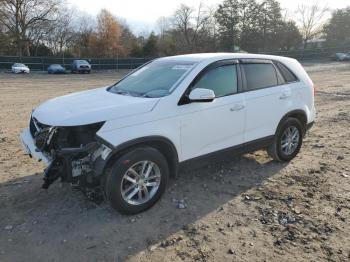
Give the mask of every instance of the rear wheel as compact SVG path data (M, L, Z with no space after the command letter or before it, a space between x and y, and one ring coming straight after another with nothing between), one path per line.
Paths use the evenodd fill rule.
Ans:
M133 214L141 212L153 206L160 198L165 191L169 175L168 165L164 156L156 149L149 147L143 147L131 150L117 160L109 170L107 170L104 182L104 190L105 196L113 208L122 213Z
M267 150L268 154L276 161L289 161L293 159L297 155L300 150L302 144L303 136L303 127L301 123L298 119L294 118L288 118L279 126L275 135L274 141Z

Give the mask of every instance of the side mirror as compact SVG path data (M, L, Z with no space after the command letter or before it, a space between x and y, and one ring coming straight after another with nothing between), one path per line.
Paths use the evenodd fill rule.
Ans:
M214 100L215 99L215 95L214 91L213 91L209 89L199 88L195 88L197 89L192 90L189 95L189 99L194 102L210 102Z

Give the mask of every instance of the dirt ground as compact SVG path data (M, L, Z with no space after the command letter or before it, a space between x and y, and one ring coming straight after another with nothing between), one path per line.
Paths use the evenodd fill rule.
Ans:
M43 165L24 155L18 137L20 130L28 125L30 111L43 100L68 93L113 83L123 73L109 72L80 75L51 76L41 73L34 73L30 75L14 75L2 72L0 78L0 261L200 261L350 261L350 64L333 63L320 65L307 64L306 67L317 87L316 105L318 112L317 123L308 134L298 157L287 164L273 162L263 150L233 158L229 161L193 170L182 171L176 180L172 180L164 197L150 210L136 216L124 216L114 211L104 202L93 201L81 192L66 184L55 183L48 191L41 190ZM187 208L179 209L179 203Z

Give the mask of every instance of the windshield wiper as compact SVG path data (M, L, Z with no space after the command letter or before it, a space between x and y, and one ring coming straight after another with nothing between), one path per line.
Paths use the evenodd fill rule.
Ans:
M114 93L121 95L126 95L131 96L130 92L126 91L119 90Z

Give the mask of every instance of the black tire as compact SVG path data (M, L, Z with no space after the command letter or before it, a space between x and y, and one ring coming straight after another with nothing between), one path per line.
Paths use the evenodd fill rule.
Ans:
M139 147L127 152L115 161L115 162L106 172L104 177L101 182L102 189L106 198L114 209L125 214L135 214L141 212L150 208L160 199L166 188L169 177L169 170L167 161L163 155L156 149L151 147ZM123 198L122 191L122 185L123 177L129 168L140 162L141 161L150 161L154 163L159 167L160 173L160 183L158 188L154 195L147 202L139 204L130 204Z
M277 129L274 139L273 143L267 148L267 151L270 157L277 161L283 162L287 162L293 159L299 152L302 145L304 129L301 123L298 119L294 118L291 117L282 122ZM291 127L295 127L298 131L299 133L299 137L297 147L290 154L286 154L282 149L282 145L281 144L283 135L286 130Z

